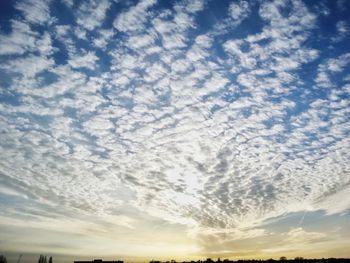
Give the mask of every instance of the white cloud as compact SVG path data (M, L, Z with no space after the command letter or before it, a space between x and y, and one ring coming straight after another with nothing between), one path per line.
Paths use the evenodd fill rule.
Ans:
M350 188L346 185L344 188L334 193L330 193L330 194L323 197L318 200L317 201L315 205L317 208L325 210L329 214L344 213L350 209L350 203L348 197L350 192Z
M99 37L96 37L93 41L94 45L97 47L104 49L106 49L107 46L109 42L111 42L112 37L114 36L114 32L113 29L111 30L99 30Z
M54 65L54 61L52 59L48 59L44 57L36 56L31 55L25 58L21 58L13 61L7 64L4 68L11 72L13 72L21 74L25 77L35 77L35 75L45 70L50 70L53 65Z
M110 130L115 127L114 126L113 123L108 119L97 116L93 118L84 123L84 127L86 131L93 135L98 136L96 137L101 137L109 134Z
M189 13L193 13L203 10L204 6L204 1L202 0L191 0L186 3L186 11L191 12Z
M73 67L74 68L85 68L93 70L96 66L96 62L97 62L99 58L92 52L87 52L86 54L82 55L76 55L74 56L68 61L69 65Z
M131 36L128 40L130 48L131 47L135 49L144 48L153 44L155 40L155 36L153 36L149 34L147 34L143 35Z
M329 88L335 86L332 83L331 79L334 75L335 74L343 72L350 62L350 53L346 53L341 55L337 58L334 58L328 59L318 66L318 73L316 78L315 81L318 87L325 88Z
M330 39L334 42L339 42L343 40L348 34L349 36L350 31L349 26L346 21L338 21L336 24L336 36L335 36Z
M25 23L13 19L11 33L0 37L0 55L16 55L0 66L11 80L5 93L18 97L18 101L1 104L0 126L2 133L0 166L6 177L6 192L37 201L34 211L25 211L35 217L34 212L53 213L52 207L61 207L67 213L60 216L67 218L78 211L84 215L97 214L107 226L115 219L120 221L119 227L130 229L142 224L141 217L159 218L187 226L193 237L204 242L223 239L225 246L239 239L263 238L270 233L260 228L263 220L302 210L312 211L321 209L329 213L342 213L350 207L347 201L349 176L348 107L349 85L337 86L333 80L338 77L343 82L348 81L349 53L327 58L309 44L312 30L317 29L316 18L301 1L271 1L254 4L263 21L260 31L239 37L227 31L251 15L251 3L246 1L232 2L228 10L230 19L205 30L197 25L199 12L205 8L203 1L182 1L166 9L152 10L157 1L140 1L134 6L118 10L112 28L104 27L112 2L85 1L79 6L76 15L77 25L50 25L42 35ZM317 242L323 235L296 227L283 237L293 242ZM303 80L304 69L317 62L321 61L315 71L315 87ZM57 51L66 52L67 58L52 57ZM54 39L65 47L53 48ZM72 7L78 3L65 1ZM324 87L335 87L325 92Z
M77 13L77 23L84 28L88 30L92 30L97 27L101 26L106 16L106 13L110 6L110 1L108 0L96 1L98 0L88 0L90 1L85 1L80 5L78 10Z
M49 0L38 0L36 1L26 0L24 1L18 2L16 5L16 9L20 10L23 14L25 18L29 23L38 24L50 23L53 20L50 15L50 5L51 1Z
M250 12L250 9L249 4L247 1L241 0L236 3L235 2L230 4L229 9L229 15L235 20L242 20L248 16Z
M286 241L292 243L304 243L318 241L323 239L327 237L327 235L323 233L317 232L309 232L300 227L292 229L287 233L287 236Z
M33 50L36 46L35 42L37 34L30 29L30 26L20 21L12 20L12 32L8 35L2 35L0 39L0 55L22 54L28 51Z
M116 29L123 32L135 31L136 30L144 30L145 24L147 20L148 12L148 8L149 8L156 3L156 0L141 0L136 6L132 7L126 12L124 12L118 15L113 24Z

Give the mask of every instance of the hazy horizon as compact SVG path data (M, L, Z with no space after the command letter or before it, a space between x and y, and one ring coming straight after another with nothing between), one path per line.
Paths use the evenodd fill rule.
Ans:
M292 257L278 256L272 257L262 257L258 258L250 257L242 256L244 257L231 258L219 257L215 258L209 257L202 257L186 258L178 257L177 259L173 258L161 258L151 257L147 258L137 257L122 257L115 255L116 256L97 257L73 255L50 255L40 254L48 257L52 256L53 263L57 262L64 263L74 263L74 261L92 261L96 260L109 261L116 261L121 260L125 263L149 263L152 261L169 262L176 262L180 263L183 262L198 261L205 262L210 258L213 262L217 262L220 259L221 262L228 260L232 261L245 260L259 260L263 261L272 259L273 260L282 262L285 261L295 260L295 258L302 258L302 260L323 259L346 259L350 260L350 258L344 257L312 257L306 258L298 256ZM21 254L21 258L20 262L38 262L39 254L31 254L27 253L23 254L9 253L7 258L7 262L10 263L17 262ZM281 260L282 257L286 258Z
M350 257L350 0L52 0L1 0L0 5L0 253L14 263L18 254L25 254L28 262L35 262L40 254L53 255L56 263L71 262L75 259L121 259L126 261L159 259L170 260L221 258L237 259L295 257L313 258Z

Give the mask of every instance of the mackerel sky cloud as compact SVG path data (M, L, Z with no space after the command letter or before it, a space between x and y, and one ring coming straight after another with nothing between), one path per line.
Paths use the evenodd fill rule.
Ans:
M143 0L138 1L96 0L19 0L0 2L0 230L0 250L12 255L20 251L28 254L46 251L56 255L63 262L70 255L116 257L133 260L156 257L181 259L208 257L273 257L281 254L307 257L350 256L346 248L350 238L350 97L350 1L310 1L293 0L267 1L185 0L181 1Z

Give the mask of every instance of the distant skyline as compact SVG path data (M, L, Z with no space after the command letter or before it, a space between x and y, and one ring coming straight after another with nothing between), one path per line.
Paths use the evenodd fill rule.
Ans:
M176 1L160 0L1 0L0 8L0 254L5 254L11 263L16 261L19 254L23 254L23 262L36 262L40 254L53 256L55 263L98 258L129 261L170 260L194 260L210 258L259 259L300 256L307 258L350 257L350 0L251 0L180 0Z

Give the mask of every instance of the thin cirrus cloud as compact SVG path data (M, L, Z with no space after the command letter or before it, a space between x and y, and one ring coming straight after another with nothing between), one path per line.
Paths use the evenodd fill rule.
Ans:
M168 3L152 0L130 1L25 1L15 2L11 19L7 22L11 30L2 30L0 39L1 131L1 228L8 228L6 236L10 241L5 249L15 252L19 244L28 252L39 251L42 243L30 246L17 242L15 237L27 223L27 236L38 227L72 236L72 250L63 245L60 249L47 246L56 253L86 254L91 250L104 255L151 256L151 252L157 253L146 240L152 236L149 229L158 228L163 234L159 234L156 243L164 248L164 257L181 253L186 257L225 255L233 257L272 255L281 251L288 253L287 242L309 244L311 250L316 252L328 233L317 227L308 229L293 224L277 233L271 230L274 220L300 213L315 214L322 218L342 217L341 230L350 207L347 196L350 181L349 164L349 80L350 50L345 44L349 39L349 21L344 15L348 10L346 5L327 6L326 2L312 4L301 1L224 1L214 8L214 1L172 1ZM321 26L330 15L334 21L332 31ZM337 231L334 237L341 246L347 240ZM51 238L62 242L61 234L51 232ZM260 238L270 239L270 245L261 246ZM75 235L87 235L81 242ZM279 239L282 243L281 249L276 249ZM136 249L122 247L123 242Z

